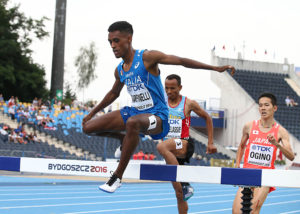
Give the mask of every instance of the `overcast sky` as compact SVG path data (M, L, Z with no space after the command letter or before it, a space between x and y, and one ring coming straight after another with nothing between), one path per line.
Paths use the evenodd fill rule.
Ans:
M153 0L149 1L135 0L116 0L112 1L88 0L67 0L67 7L65 55L65 63L66 67L65 80L73 84L74 91L77 78L74 61L79 52L80 47L89 45L93 40L96 44L99 56L96 72L98 77L84 92L85 99L101 100L111 87L114 81L113 71L121 59L115 59L107 40L107 29L110 24L116 21L125 20L131 23L134 29L133 46L137 49L150 49L159 50L168 54L173 54L198 60L205 63L210 63L210 51L215 46L217 55L235 58L238 51L242 52L245 40L245 58L249 59L282 63L285 57L296 66L300 66L300 1L296 0L216 0L190 0L186 1L180 0ZM50 88L55 8L55 0L10 0L14 4L20 4L20 9L28 16L40 19L43 15L51 19L46 24L46 30L50 32L50 36L42 41L35 40L32 46L34 61L45 66L47 83ZM209 71L187 69L179 66L161 66L163 81L168 74L176 73L182 76L183 93L193 99L206 99L220 96L219 88L210 81ZM76 91L79 99L82 99L82 92ZM126 91L124 87L122 94L125 98ZM126 99L122 97L121 102L126 104ZM221 49L225 44L225 50Z

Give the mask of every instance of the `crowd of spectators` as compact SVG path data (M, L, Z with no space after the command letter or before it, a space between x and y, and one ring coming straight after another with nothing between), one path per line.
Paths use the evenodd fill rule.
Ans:
M156 158L156 157L153 153L152 151L151 153L145 152L144 154L143 150L139 150L139 152L134 154L133 157L134 160L155 160Z
M71 121L72 117L73 116L77 115L78 111L83 111L87 112L91 110L96 103L89 102L85 105L75 100L70 104L72 105L65 104L56 97L50 100L43 100L36 97L29 103L19 101L18 97L11 96L9 100L5 101L1 93L0 96L0 110L2 105L2 109L6 109L6 113L12 118L10 119L16 120L20 124L30 124L34 125L34 130L40 130L39 127L50 130L55 130L61 128L56 125L59 124L63 124L57 121L61 120L65 125L64 121L67 112L68 114L67 120ZM37 138L35 133L26 133L22 125L16 128L12 128L7 125L3 125L0 131L3 135L7 135L10 142L25 144L32 142L40 142ZM152 153L140 151L140 153L134 154L133 159L142 160L153 160L157 157ZM107 108L108 112L112 111L112 105ZM104 109L98 113L100 115L105 113ZM58 117L60 113L64 113L62 117ZM142 139L147 140L147 137L143 137ZM60 127L68 128L68 126L62 126ZM78 123L77 119L75 123Z
M34 131L31 133L27 133L25 130L24 124L22 124L16 128L13 128L6 124L1 124L0 127L0 134L6 136L8 136L8 141L14 143L24 144L31 143L40 143L41 141L41 140L37 138L36 132Z
M24 122L29 123L33 123L36 125L41 126L46 129L56 130L52 123L54 122L50 115L53 109L56 111L70 111L75 108L79 110L86 110L88 111L94 106L89 103L89 105L85 105L75 100L71 104L71 106L62 102L55 97L51 100L46 100L38 99L36 96L31 103L20 102L18 97L11 96L9 100L5 101L2 94L0 94L0 108L5 105L8 109L7 112L11 118L11 119L15 120L16 119L19 124Z

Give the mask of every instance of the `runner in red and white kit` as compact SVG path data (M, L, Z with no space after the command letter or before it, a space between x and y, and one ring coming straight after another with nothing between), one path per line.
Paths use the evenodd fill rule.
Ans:
M261 116L260 120L256 120L246 123L244 127L241 141L236 156L236 167L240 167L240 163L244 153L244 161L243 168L271 169L275 169L274 164L276 157L276 152L279 148L288 160L294 160L294 154L290 145L288 131L274 121L274 114L277 110L276 97L270 93L264 93L260 95L258 100L259 104L259 111ZM269 192L274 191L275 187L261 187L259 188L253 188L252 211L253 214L259 213L262 206ZM242 188L239 188L236 195L233 205L232 213L236 214L241 212L242 205L241 204Z
M203 110L195 100L191 100L179 94L182 88L180 76L173 74L167 77L165 81L165 90L168 97L169 119L170 130L166 137L157 146L158 151L164 158L167 164L176 165L182 165L185 161L188 162L194 151L194 147L193 143L189 137L189 131L191 116L191 112L194 111L199 116L205 119L208 135L208 140L207 153L215 153L217 150L213 143L213 129L212 120L208 113ZM179 214L185 214L188 210L187 200L193 195L193 191L188 191L193 188L187 183L171 182L176 193L178 209Z

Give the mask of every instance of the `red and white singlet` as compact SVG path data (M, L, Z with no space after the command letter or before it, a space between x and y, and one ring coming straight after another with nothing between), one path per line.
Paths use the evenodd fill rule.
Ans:
M186 117L185 112L186 97L182 95L180 102L174 107L170 107L172 106L168 105L169 111L169 119L170 130L166 137L164 139L174 138L181 139L188 139L189 137L189 130L191 118L190 117Z
M270 131L266 132L262 132L259 128L259 120L255 120L254 122L253 120L252 128L249 137L249 141L247 145L246 146L244 157L244 161L243 168L247 168L270 169L275 169L274 164L276 157L276 155L277 147L269 142L267 138L267 135L273 133L275 137L276 141L278 141L278 132L280 125L275 122Z

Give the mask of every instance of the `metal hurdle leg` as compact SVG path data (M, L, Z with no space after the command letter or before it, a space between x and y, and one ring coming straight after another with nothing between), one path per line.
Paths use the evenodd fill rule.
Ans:
M253 192L251 188L252 187L243 187L242 194L242 198L241 196L242 202L242 206L241 211L242 209L242 214L250 214L252 210L251 206L252 204L251 199L252 201L253 196Z

